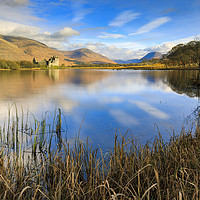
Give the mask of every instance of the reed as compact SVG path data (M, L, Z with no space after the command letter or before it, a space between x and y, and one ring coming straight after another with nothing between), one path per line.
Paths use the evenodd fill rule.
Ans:
M58 200L65 199L75 200L84 199L110 199L114 200L121 199L146 200L155 199L174 199L195 200L199 199L200 177L200 133L198 125L194 132L182 130L178 136L173 133L169 141L165 142L162 138L161 133L151 141L147 142L143 145L138 142L132 135L128 135L128 132L123 136L116 133L113 147L109 152L105 153L99 148L95 150L91 145L91 140L81 141L78 137L72 146L68 141L62 138L63 132L63 118L61 110L56 110L54 114L46 113L44 118L40 122L29 116L18 116L19 112L15 108L15 117L13 118L11 110L9 110L9 122L0 129L1 142L0 157L0 199L14 199L18 200L29 199L35 200L46 199Z

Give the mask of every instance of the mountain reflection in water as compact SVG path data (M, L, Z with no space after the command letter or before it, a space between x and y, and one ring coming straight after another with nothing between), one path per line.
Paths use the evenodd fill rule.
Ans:
M155 136L158 132L155 124L157 125L162 134L165 139L169 138L172 129L179 131L187 118L198 106L199 89L195 81L198 79L198 71L193 70L159 71L138 71L128 70L124 71L104 70L72 70L57 70L35 71L24 70L20 71L0 71L0 78L1 82L0 93L0 119L2 124L7 114L9 105L15 103L19 109L23 106L23 109L31 111L37 119L41 119L45 112L49 111L53 112L57 108L61 108L67 122L67 138L76 137L80 127L81 138L85 138L89 136L94 145L100 145L106 149L112 147L115 132L117 128L123 135L128 128L130 133L143 142ZM85 119L81 127L82 119Z

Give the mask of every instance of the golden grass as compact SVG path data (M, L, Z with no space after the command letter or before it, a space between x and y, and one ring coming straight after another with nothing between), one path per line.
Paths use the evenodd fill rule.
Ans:
M95 66L73 66L69 68L77 69L166 69L165 65L163 64L154 64L152 65L132 65L128 66L130 65L126 65L122 66L124 65L110 66L100 66L102 65L97 66L93 65ZM66 67L68 68L70 67Z
M166 67L165 65L160 63L155 63L157 64L142 64L144 65L139 64L129 65L125 65L111 66L100 66L102 65L96 66L79 66L73 65L75 66L69 66L65 68L78 69L103 69L120 70L126 69L141 70L173 70L178 69L182 70L183 69L187 70L196 69L200 69L197 67L186 67L174 66L170 66Z
M173 135L168 142L164 142L160 134L152 141L142 145L135 140L131 135L119 136L116 134L113 147L109 152L105 153L99 148L94 150L89 144L89 139L83 142L77 138L72 146L66 140L62 139L62 130L61 123L62 115L60 109L53 118L54 123L53 128L49 128L49 132L47 133L45 120L35 123L35 128L27 129L28 121L23 120L21 125L17 124L19 118L16 113L16 122L7 128L10 132L6 132L15 139L11 146L4 133L5 128L1 129L1 141L5 140L10 148L1 147L0 168L0 199L38 199L50 199L54 200L69 199L85 200L92 199L96 200L101 199L131 199L135 200L166 199L179 199L195 200L199 199L200 177L200 132L198 126L194 133L187 132L183 129L178 136ZM33 146L31 154L27 157L21 148L17 150L17 135L21 134L18 129L20 127L24 130L28 130L33 140ZM51 146L54 137L56 136L57 146Z

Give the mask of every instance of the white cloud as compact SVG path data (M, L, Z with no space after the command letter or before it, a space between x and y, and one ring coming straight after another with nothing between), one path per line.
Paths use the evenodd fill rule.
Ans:
M159 45L157 45L147 48L143 49L148 52L155 52L153 51L159 52L164 54L165 53L166 53L172 49L173 46L174 48L175 44L176 43L170 42L166 42Z
M157 45L147 48L146 48L143 50L148 52L157 51L162 53L166 53L172 49L172 48L178 44L184 43L183 44L190 42L189 41L195 40L196 37L199 37L199 35L195 35L197 36L191 36L189 37L176 40L164 42L164 43Z
M121 110L120 110L114 109L116 110L110 110L109 112L117 121L125 126L136 125L140 124L139 123L138 120L131 115Z
M73 109L79 105L79 102L74 100L67 99L61 98L60 98L57 100L60 108L66 112L72 112Z
M200 36L200 35L193 35L195 36L186 37L188 38L183 38L176 40L172 41L173 43L178 44L182 43L186 43L190 41L195 40L195 38L199 38Z
M69 43L61 46L61 42L60 45L59 47L58 43L56 48L61 48L65 50L73 50L81 48L87 48L91 50L101 54L111 59L116 60L122 60L139 59L146 55L148 53L153 51L157 51L164 54L171 50L171 48L180 43L185 43L194 40L195 36L191 36L191 37L181 39L172 41L165 42L158 45L153 46L146 48L144 47L146 46L142 44L137 42L132 42L114 43L115 45L111 44L107 44L99 42L95 43L96 42L86 42L88 40L82 40L85 42L76 43L77 42L71 43Z
M145 47L143 44L135 42L131 42L115 43L115 45L108 45L100 43L102 45L98 45L97 48L98 53L104 54L106 56L112 59L118 59L127 60L136 58L140 58L150 52L156 51L164 54L171 50L175 45L182 43L186 43L195 39L195 37L199 37L200 35L196 35L198 36L191 36L189 37L176 40L164 42L160 44L146 48ZM95 43L92 44L95 45Z
M54 33L46 32L48 31L42 32L43 31L39 28L34 26L30 26L18 23L2 20L0 20L0 34L4 35L19 36L26 37L32 39L34 39L44 43L51 47L60 48L60 49L63 48L63 42L67 41L67 38L71 37L75 35L79 35L79 32L69 27L66 27Z
M123 44L121 44L122 47L119 47L115 45L110 45L102 43L93 43L89 42L87 43L72 43L65 46L65 50L74 50L80 48L87 48L103 55L111 59L119 59L126 60L140 57L144 56L147 52L140 49L138 51L136 47L139 47L140 45L136 43L131 43L136 45L132 45L132 49L126 48L121 48L123 47ZM134 46L135 48L137 50L134 50ZM127 45L128 47L128 44Z
M23 6L28 4L30 2L27 0L1 0L0 3L0 5L5 5L13 7L18 6Z
M64 43L68 41L68 38L78 35L79 35L79 32L69 27L66 27L54 33L46 32L42 33L38 33L38 34L32 36L32 39L35 39L46 44L51 47L53 47L59 49L64 49Z
M74 22L78 22L82 20L87 14L91 13L91 10L89 9L83 9L85 10L80 10L75 12L75 17L71 20Z
M34 16L33 12L32 14L32 9L28 7L30 0L0 0L0 19L2 20L6 20L21 23L25 23L31 25L36 22L40 20L42 20L38 17Z
M20 36L33 36L37 34L40 30L39 28L32 26L25 25L13 22L8 21L0 20L0 34L7 35L11 35L15 36L13 35Z
M125 35L117 34L103 33L102 34L102 35L97 36L97 37L105 39L110 38L118 39L119 38L125 38L126 36Z
M161 119L168 119L169 117L167 114L156 108L144 102L139 102L130 100L129 102L133 104L135 104L142 110L155 117Z
M66 27L60 30L61 31L55 32L55 33L51 35L51 37L56 38L61 38L70 37L74 35L80 35L80 33L78 31L74 30L73 29L69 27Z
M25 6L21 6L15 7L14 6L2 5L0 3L0 19L3 20L12 21L20 23L25 23L30 25L40 20L42 20L41 19L32 15L31 10Z
M130 36L132 35L136 35L146 33L152 31L152 30L157 28L166 23L170 21L170 18L166 17L160 17L162 18L158 18L154 20L139 28L136 33L133 33L129 34Z
M121 12L116 18L109 23L109 27L110 26L120 27L129 22L137 18L139 18L137 17L141 14L137 13L133 13L132 11L128 10Z
M135 49L133 50L140 49L144 49L145 47L146 46L138 42L123 42L119 43L115 42L114 45L119 48L126 48L131 50L132 48L132 50Z
M109 103L107 104L112 103L121 103L125 100L123 98L116 96L111 96L113 97L108 97L103 100L104 103ZM102 101L102 100L101 99L101 101Z
M71 4L71 9L73 10L74 16L72 20L72 22L78 22L82 20L82 18L83 20L85 16L92 12L92 9L84 8L86 3L88 3L84 0L70 0Z

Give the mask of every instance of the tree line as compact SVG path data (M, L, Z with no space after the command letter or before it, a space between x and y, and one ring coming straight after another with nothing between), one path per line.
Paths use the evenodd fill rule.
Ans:
M0 69L12 69L27 68L36 68L41 67L37 64L32 63L34 62L28 61L23 60L21 61L13 61L0 59Z
M190 42L186 44L179 44L171 49L165 56L164 62L166 66L171 66L190 67L200 67L200 42L199 40L190 41Z

